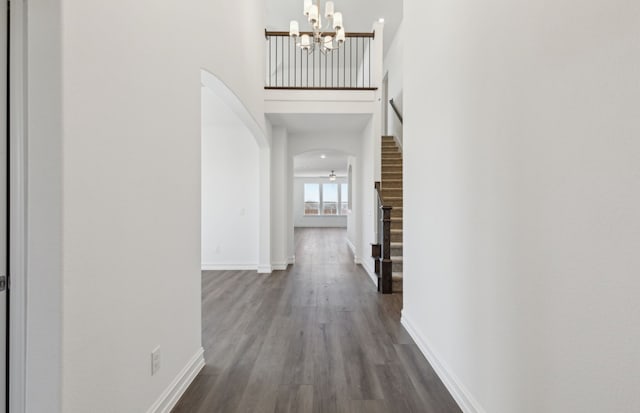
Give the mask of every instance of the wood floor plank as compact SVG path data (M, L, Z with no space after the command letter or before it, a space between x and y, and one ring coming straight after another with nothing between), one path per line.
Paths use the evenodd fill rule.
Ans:
M460 412L458 407L420 351L400 324L402 294L380 295L364 270L353 262L353 257L345 241L345 229L312 229L297 229L295 233L296 263L285 271L276 271L269 275L257 274L253 271L202 271L202 336L206 365L172 411L179 413L270 413L277 412L316 413L439 413Z

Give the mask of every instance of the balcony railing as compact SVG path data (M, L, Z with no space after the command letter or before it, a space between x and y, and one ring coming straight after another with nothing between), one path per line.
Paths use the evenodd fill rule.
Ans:
M340 48L324 53L318 50L311 53L302 50L296 44L296 39L290 38L288 32L281 32L265 31L266 41L267 69L265 89L292 89L313 90L317 89L360 90L375 90L372 67L372 50L374 39L374 33L346 33L346 40Z

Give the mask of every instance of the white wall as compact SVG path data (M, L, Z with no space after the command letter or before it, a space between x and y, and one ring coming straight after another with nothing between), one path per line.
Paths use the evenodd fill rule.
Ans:
M347 160L348 161L347 174L347 183L349 183L350 212L347 216L347 240L354 256L354 261L356 264L360 263L360 252L356 246L360 244L359 237L359 214L360 208L357 180L359 179L358 166L358 162L357 158L353 156L349 156Z
M208 69L231 87L263 128L263 4L256 0L241 0L226 6L221 14L217 3L203 0L184 4L143 0L133 3L68 0L43 2L38 0L29 3L29 178L28 361L27 395L28 411L79 412L148 411L200 350L200 68ZM150 376L150 351L160 344L163 366L156 376ZM228 36L229 31L235 33L233 42L214 41Z
M201 255L202 269L256 269L258 264L259 205L258 193L259 151L257 142L245 125L232 111L210 88L202 87L202 251Z
M290 196L288 191L291 171L291 167L288 157L288 137L286 128L281 126L272 128L271 173L271 265L276 269L285 269L289 262L288 249L288 225L290 202Z
M380 137L376 139L373 134L374 126L376 122L379 124L379 117L371 119L362 133L360 137L362 148L361 155L361 159L359 163L359 171L361 184L357 193L359 194L357 199L360 206L360 221L358 226L360 229L360 238L358 247L360 259L363 266L366 269L370 276L375 277L374 272L374 261L371 257L371 244L376 242L376 235L377 203L375 196L374 182L377 180L375 170L376 161L376 144L379 145Z
M26 117L32 121L28 125L26 149L28 155L26 194L28 205L26 213L27 228L26 247L28 252L26 268L26 324L25 410L30 413L49 411L53 413L61 412L62 396L62 223L62 147L63 133L62 126L61 43L61 3L48 0L36 0L29 3L29 22L26 36L29 70L26 75L28 86ZM12 298L22 293L14 290ZM20 350L13 348L13 355ZM12 400L12 405L20 401Z
M414 51L411 64L405 65L405 242L403 318L468 412L640 412L640 395L638 391L640 292L640 186L640 81L640 3L634 0L540 1L534 2L447 0L406 0L404 21L405 49Z
M384 73L388 74L388 99L394 99L394 103L402 115L403 111L403 72L404 34L402 26L400 24L393 41L386 53L384 60ZM392 136L395 136L399 143L402 144L402 136L403 132L402 125L400 121L387 101L387 119L388 129L387 133Z
M347 227L347 215L337 216L321 216L323 215L314 216L304 215L304 183L329 183L328 178L295 177L293 189L293 207L294 227ZM347 182L346 178L342 177L338 177L333 183L341 184Z

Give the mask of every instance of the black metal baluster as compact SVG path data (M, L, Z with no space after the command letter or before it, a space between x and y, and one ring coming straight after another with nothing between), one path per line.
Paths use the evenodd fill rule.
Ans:
M291 39L292 38L288 37L288 46L287 50L288 50L287 54L288 64L287 68L288 82L288 86L291 87L291 77L290 64L291 44Z
M270 87L272 86L271 77L271 61L272 57L271 46L271 37L268 37L269 49L269 64L268 83Z
M354 37L354 41L356 45L355 56L354 54L355 64L354 70L355 80L355 87L357 87L358 79L358 48L357 50L358 44L358 39Z
M350 67L349 71L350 79L350 87L353 87L353 63L352 59L353 51L353 45L352 38L349 38L349 45L350 63Z
M364 58L365 54L365 46L364 42L365 38L363 36L362 41L362 78L361 76L362 82L361 81L363 89L365 86L365 76L364 78L365 72L365 62Z
M309 87L309 53L307 50L307 87Z

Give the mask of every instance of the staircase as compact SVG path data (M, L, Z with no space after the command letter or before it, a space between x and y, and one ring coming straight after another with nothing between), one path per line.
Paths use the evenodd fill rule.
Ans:
M392 292L402 292L403 254L403 176L402 153L393 136L382 136L381 161L381 172L382 176L381 185L381 192L384 204L392 206L391 215L391 250L392 272Z

